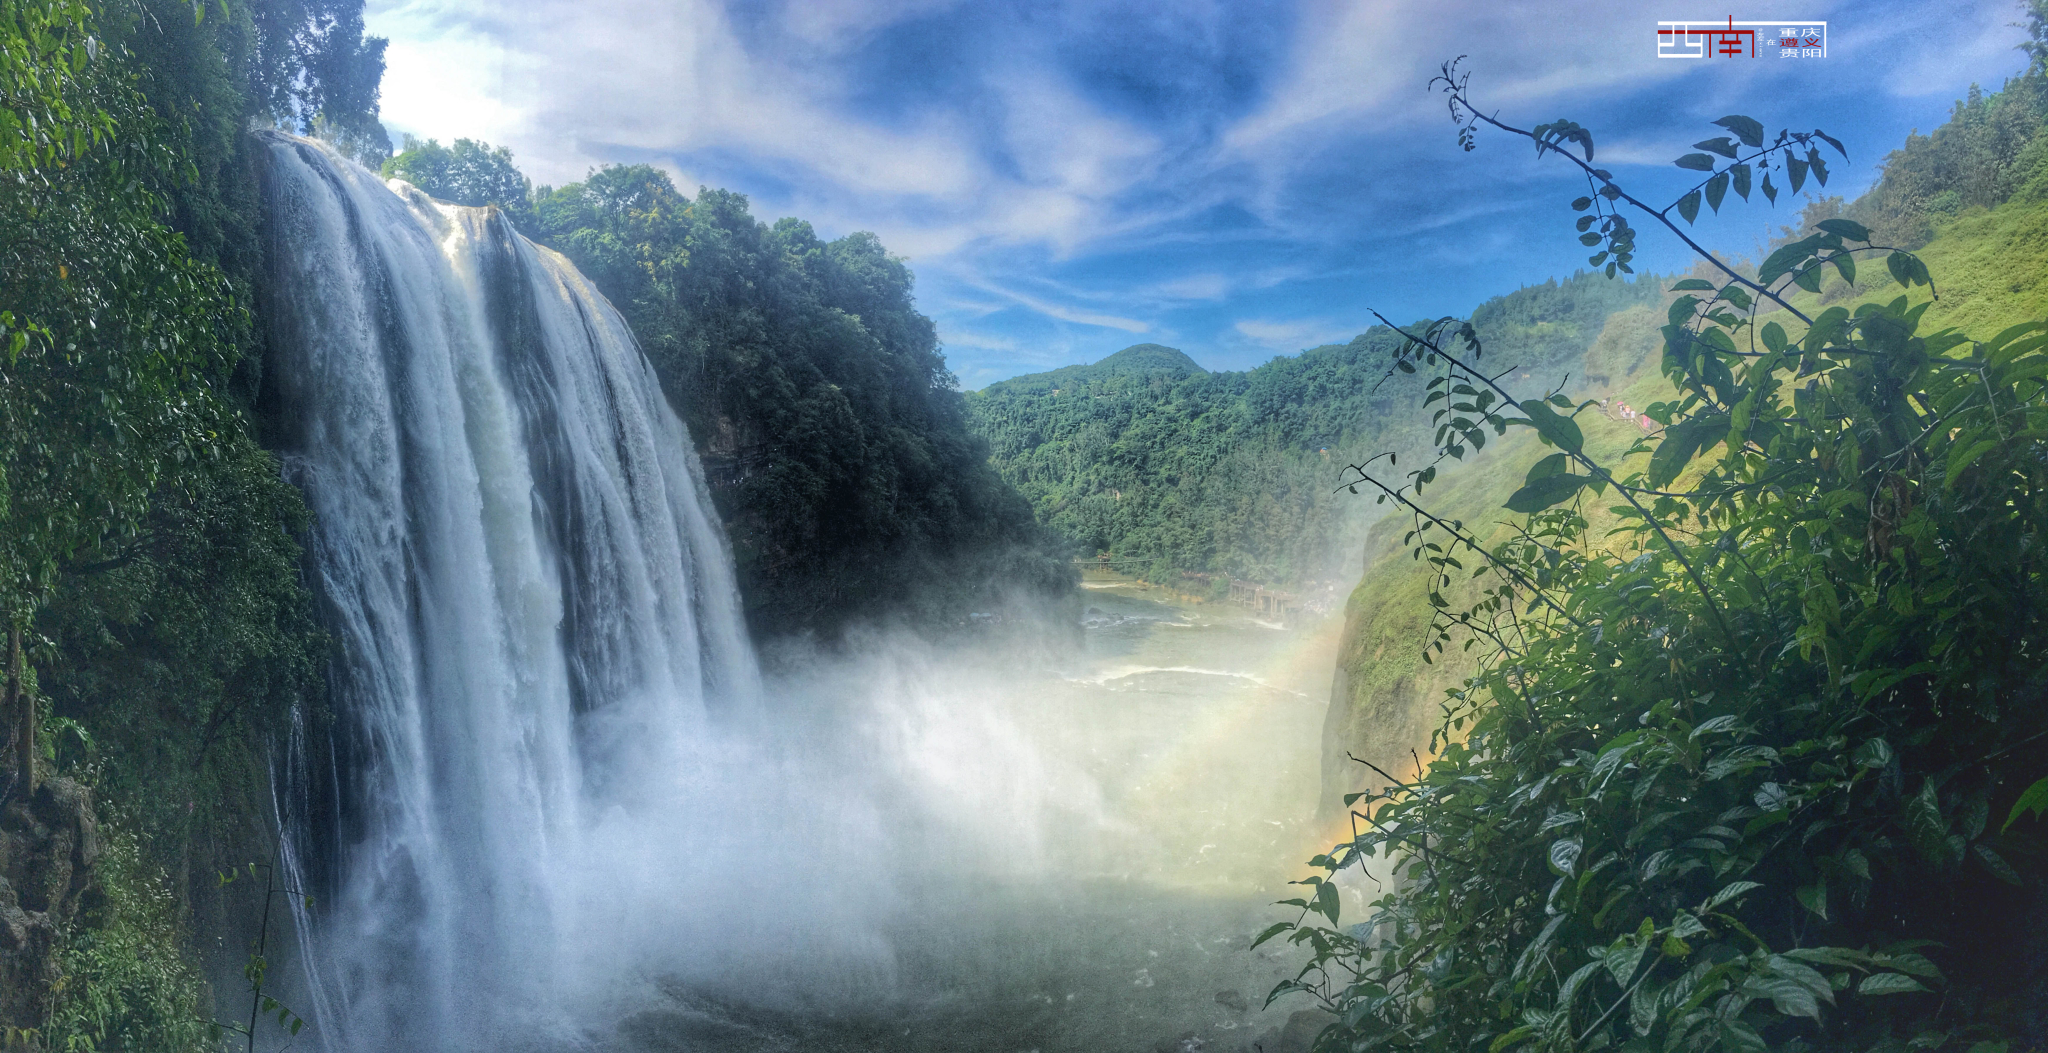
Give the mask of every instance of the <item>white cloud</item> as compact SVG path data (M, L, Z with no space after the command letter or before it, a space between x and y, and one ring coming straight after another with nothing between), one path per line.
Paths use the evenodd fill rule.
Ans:
M1222 300L1238 282L1223 274L1213 271L1188 275L1150 284L1137 289L1135 294L1146 298L1174 302Z
M1114 10L968 5L961 0L524 0L371 0L370 31L392 37L383 107L392 129L447 139L468 135L510 147L537 183L571 182L597 163L644 160L672 171L686 191L703 182L747 192L760 219L803 215L826 237L870 229L917 266L924 307L948 326L948 341L975 353L1029 360L1030 350L976 340L999 330L1057 333L1050 341L1170 332L1175 324L1215 333L1218 344L1290 350L1356 331L1264 305L1273 289L1345 274L1373 282L1390 251L1445 271L1473 269L1460 253L1525 254L1505 225L1474 242L1434 234L1529 204L1515 191L1540 173L1502 151L1418 178L1416 163L1448 164L1451 132L1440 97L1424 88L1440 60L1466 53L1476 98L1520 123L1571 112L1592 123L1640 90L1690 76L1691 104L1747 112L1761 85L1796 111L1798 74L1656 60L1650 36L1657 14L1626 0L1584 0L1562 18L1555 7L1476 0L1301 0L1274 49L1231 59L1249 87L1153 96L1125 93L1071 58L1083 33L1177 42L1129 50L1133 71L1216 57L1237 24L1229 4L1191 0ZM1830 20L1841 61L1892 63L1883 90L1906 96L1958 90L1956 68L1993 66L2016 36L2007 0L1969 0L1943 10L1819 0L1799 13ZM1666 166L1675 152L1649 127L1601 142L1601 162ZM1109 264L1080 267L1092 277L1062 285L1046 277L1108 249L1133 262L1119 278ZM970 55L916 35L941 24L985 39ZM914 37L938 72L927 81L909 53L889 50ZM1950 23L1962 31L1939 47L1924 44ZM1224 312L1260 315L1233 326Z
M1366 327L1358 325L1341 325L1329 319L1309 319L1268 320L1248 319L1236 321L1233 330L1258 346L1282 353L1291 353L1310 347L1348 340Z
M1045 316L1070 323L1100 327L1141 334L1150 332L1153 327L1148 322L1116 315L1092 311L1050 301L1011 289L1001 288L991 284L982 287L1012 300L1018 304Z

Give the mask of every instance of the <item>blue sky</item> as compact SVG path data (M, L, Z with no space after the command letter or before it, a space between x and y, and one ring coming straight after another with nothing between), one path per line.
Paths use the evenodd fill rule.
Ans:
M872 229L916 271L919 307L938 322L947 357L965 387L1096 358L1145 340L1181 347L1209 368L1241 368L1363 330L1375 308L1397 319L1467 312L1482 299L1583 265L1567 202L1583 190L1560 164L1502 136L1482 135L1477 152L1461 153L1440 100L1424 88L1439 62L1463 54L1475 97L1521 127L1567 115L1596 130L1600 161L1641 197L1661 199L1688 182L1670 163L1726 113L1835 134L1851 152L1827 188L1854 196L1911 129L1931 130L1973 80L1992 88L2023 67L2017 0L1930 3L1745 0L1736 8L1598 0L1566 4L1393 0L1010 3L993 0L804 0L746 4L699 0L369 0L369 30L391 38L382 109L392 131L505 144L536 183L568 183L603 162L653 162L688 189L709 184L748 194L757 218L804 217L826 237ZM1659 60L1653 41L1658 19L1782 20L1787 14L1830 24L1826 59ZM1698 227L1715 250L1746 255L1797 209L1736 202ZM1648 269L1686 266L1680 245L1646 231L1637 262Z

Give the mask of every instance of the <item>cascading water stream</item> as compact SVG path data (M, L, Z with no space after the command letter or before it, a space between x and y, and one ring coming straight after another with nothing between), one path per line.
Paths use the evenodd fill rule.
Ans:
M319 1025L332 1049L490 1047L490 1032L556 1001L577 950L569 945L606 903L582 882L588 839L663 767L687 763L719 710L753 708L760 689L724 546L685 431L620 317L564 259L521 238L495 211L438 204L405 184L387 184L315 142L274 134L265 137L275 308L270 374L288 469L315 513L309 555L337 644L331 727L304 730L283 791L296 869L329 896L302 920Z
M768 703L739 612L730 558L682 426L620 317L564 259L521 238L495 211L446 205L372 174L313 141L266 133L271 349L265 380L276 445L314 514L307 559L335 644L327 706L301 709L278 784L287 884L318 897L297 911L299 984L277 977L328 1053L858 1049L880 1051L1150 1048L1199 1026L1227 1052L1270 1043L1281 1021L1247 1000L1269 965L1242 955L1299 817L1308 815L1322 709L1276 668L1267 636L1187 621L1134 598L1132 624L1174 624L1176 631L1119 636L1124 619L1099 619L1103 651L1064 676L1029 646L989 638L947 645L879 632L840 653L784 654Z

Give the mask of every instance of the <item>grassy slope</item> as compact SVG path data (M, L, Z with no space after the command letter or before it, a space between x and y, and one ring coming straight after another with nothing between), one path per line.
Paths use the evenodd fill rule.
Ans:
M1370 772L1345 758L1348 751L1400 775L1412 771L1438 719L1437 703L1470 667L1455 657L1428 665L1419 655L1430 621L1425 575L1400 544L1407 517L1389 516L1368 542L1367 569L1349 599L1325 732L1324 807L1335 810L1341 794L1366 786ZM1941 294L1922 322L1924 331L1952 327L1984 339L2018 322L2048 318L2048 201L2038 198L1971 212L1945 223L1934 240L1921 250ZM1568 390L1573 398L1612 397L1639 407L1669 397L1670 388L1656 369L1661 311L1635 307L1613 315L1576 376L1607 377L1609 384ZM1519 485L1524 471L1546 450L1520 429L1467 464L1448 469L1426 504L1438 514L1472 523L1498 523L1510 516L1499 506ZM1894 299L1901 292L1874 258L1862 271L1856 289L1835 281L1819 295L1802 295L1801 310ZM1628 425L1582 416L1591 447L1609 466L1630 438Z
M1397 774L1411 773L1426 751L1444 691L1460 682L1470 667L1455 636L1450 650L1427 663L1421 656L1432 618L1425 573L1402 541L1413 518L1393 512L1382 519L1367 542L1366 571L1349 598L1324 735L1324 806L1334 810L1341 794L1365 786L1370 772L1346 758L1347 751ZM1424 504L1439 516L1476 525L1488 536L1497 536L1510 515L1499 507L1535 461L1551 452L1526 429L1514 429L1470 460L1441 468L1439 481L1424 494ZM1637 306L1615 313L1571 376L1605 378L1606 384L1571 385L1565 392L1574 399L1609 397L1640 407L1663 397L1670 390L1654 367L1662 310ZM1635 425L1605 419L1591 410L1580 419L1591 451L1609 464L1633 441ZM1533 377L1507 385L1520 396L1534 397L1545 378Z

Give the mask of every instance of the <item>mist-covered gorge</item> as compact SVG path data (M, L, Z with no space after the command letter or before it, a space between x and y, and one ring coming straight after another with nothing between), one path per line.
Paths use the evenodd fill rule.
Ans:
M791 660L762 681L747 643L727 557L686 439L616 314L556 257L519 237L492 211L437 204L401 184L394 191L314 142L274 137L267 178L288 302L276 317L289 416L300 429L281 451L316 515L310 548L339 648L331 728L301 730L283 787L292 885L319 891L297 915L311 1019L332 1049L419 1042L433 1048L1003 1048L1022 1034L1044 1048L1085 1049L1105 1040L1152 1045L1193 1034L1228 1047L1284 1034L1290 1012L1257 1009L1276 966L1240 952L1297 848L1310 843L1328 636L1261 624L1233 610L1184 606L1120 579L1092 583L1078 636L1050 650L1031 632L937 645L906 633L871 632L845 652Z

